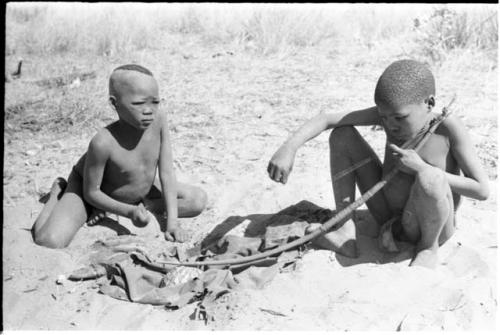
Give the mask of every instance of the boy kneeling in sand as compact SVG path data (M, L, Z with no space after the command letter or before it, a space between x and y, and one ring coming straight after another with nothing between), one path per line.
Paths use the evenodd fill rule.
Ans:
M366 202L369 211L380 226L392 219L399 218L393 226L395 236L416 244L416 253L410 265L420 265L432 268L437 265L437 248L453 235L455 228L455 213L462 195L484 201L488 196L488 180L476 155L466 129L459 119L452 115L443 122L429 138L418 153L413 150L405 150L398 146L429 128L430 121L438 115L431 111L435 105L435 82L431 71L421 63L411 60L400 60L390 65L379 78L375 91L375 106L362 110L330 114L320 114L308 121L293 134L274 154L268 166L269 177L275 181L285 183L292 168L296 152L301 145L327 129L334 128L330 136L330 165L332 178L340 172L367 158L373 158L369 163L337 181L332 181L336 207L339 211L355 200L355 184L363 194L379 181L396 166L400 165L400 172L379 192ZM317 238L316 243L327 248L337 250L348 242L355 247L343 251L347 256L356 257L355 228L353 221L348 219L340 228ZM366 126L382 125L387 137L383 165L373 150L353 126Z
M177 182L173 168L173 161L167 121L165 113L159 111L159 91L157 83L151 72L142 66L132 64L118 67L112 73L109 80L109 100L112 107L117 112L119 120L106 126L93 137L86 152L72 169L67 182L62 178L56 179L52 186L49 199L33 225L32 231L35 242L40 245L52 248L62 248L68 245L78 230L95 212L108 212L127 217L137 226L144 226L150 222L151 216L144 204L153 212L165 213L166 223L165 239L172 241L185 241L188 235L177 223L177 217L192 217L198 215L204 209L206 202L206 193L199 188Z

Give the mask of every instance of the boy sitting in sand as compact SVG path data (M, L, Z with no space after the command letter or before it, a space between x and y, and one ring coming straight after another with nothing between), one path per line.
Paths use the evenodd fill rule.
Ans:
M146 208L157 213L165 213L166 225L165 236L167 240L185 241L188 235L177 223L177 217L192 217L198 215L204 209L206 202L206 193L199 188L181 183L177 183L173 167L173 161L167 121L165 113L159 111L159 91L157 83L151 72L142 66L132 64L118 67L112 73L109 80L109 102L120 118L99 131L90 142L88 149L73 168L66 182L63 178L59 178L53 183L48 200L35 222L32 229L34 239L37 244L52 248L62 248L68 245L80 227L90 218L91 214L107 212L130 218L135 225L144 226L150 222L151 214Z
M401 60L393 63L381 75L376 86L374 99L376 106L361 110L331 114L320 114L308 121L291 136L274 154L268 166L269 177L277 182L286 183L292 168L296 152L301 145L327 129L334 128L329 138L330 150L330 165L332 177L368 157L371 161L353 172L332 183L337 210L341 210L355 200L355 184L363 194L396 166L400 167L398 174L379 192L366 202L369 211L380 226L394 218L398 218L392 230L395 236L416 244L416 254L409 265L420 265L432 268L437 265L437 248L453 235L455 228L455 213L462 195L484 201L488 196L488 179L479 162L466 129L457 117L450 116L438 127L419 151L400 149L402 144L428 128L431 121L436 115L432 110L435 105L435 82L431 71L421 63L411 60ZM324 247L336 250L350 243L354 247L343 252L348 256L357 257L355 238L355 224L347 219L341 227L317 238L316 243ZM386 134L385 158L382 164L373 150L353 126L366 126L382 125Z

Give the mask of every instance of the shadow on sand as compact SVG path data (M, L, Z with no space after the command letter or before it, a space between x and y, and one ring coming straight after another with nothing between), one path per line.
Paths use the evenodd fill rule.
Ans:
M109 217L104 217L92 226L100 226L108 228L114 231L118 235L132 235L132 232L126 227L121 224L116 220L113 219Z
M336 212L331 210L320 207L308 201L304 200L294 205L290 206L279 212L274 214L252 214L245 216L230 216L212 230L203 240L201 244L201 249L206 249L216 244L222 237L233 229L242 231L244 237L263 237L269 227L280 227L285 230L296 229L303 229L307 224L316 223L324 223L335 216ZM401 262L411 258L412 252L412 246L406 243L400 242L396 242L401 252L397 253L390 253L382 251L378 248L377 235L378 237L378 227L373 219L367 210L356 210L353 216L356 227L356 238L359 257L355 258L349 258L338 253L334 254L338 262L343 266L352 266L357 264L370 263L382 264L396 262ZM310 249L318 250L321 248L310 245ZM303 225L298 225L299 221Z

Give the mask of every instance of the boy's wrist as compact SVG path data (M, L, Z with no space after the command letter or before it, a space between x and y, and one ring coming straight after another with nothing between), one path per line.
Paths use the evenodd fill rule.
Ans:
M133 217L136 210L138 206L139 205L127 205L128 208L126 212L126 217L129 217L127 218L132 219L132 217Z
M176 224L175 223L177 219L177 217L170 215L166 212L165 212L162 214L162 218L166 221L167 225L172 222L172 223Z
M294 154L298 149L300 146L300 144L297 144L292 138L284 143L282 147L283 149L288 151Z

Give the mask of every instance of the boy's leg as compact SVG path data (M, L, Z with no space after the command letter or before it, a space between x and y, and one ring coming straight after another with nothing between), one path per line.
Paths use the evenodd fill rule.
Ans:
M345 126L333 130L330 137L330 165L332 178L340 172L367 158L373 158L370 162L359 168L352 173L336 181L331 180L337 209L340 210L346 207L355 200L355 183L358 187L362 195L382 179L382 163L374 151L353 126ZM382 192L377 192L374 196L369 199L366 204L370 212L378 224L381 225L391 218L391 214L385 198Z
M50 190L48 199L44 205L35 222L32 228L32 233L34 237L45 223L52 212L54 207L59 200L62 196L67 186L67 182L63 177L58 177L53 183Z
M64 248L69 244L80 227L85 223L91 212L92 208L83 201L83 190L82 177L73 170L68 178L68 185L60 200L55 203L50 214L44 223L40 225L41 221L38 219L33 228L33 235L35 243L51 248Z
M412 242L416 243L416 255L410 265L419 265L434 268L437 264L438 259L437 254L438 247L451 237L454 232L454 208L451 190L443 171L437 168L429 168L417 174L406 206L403 215L402 222L402 226L406 235Z
M332 131L329 139L330 147L330 167L332 179L332 184L335 200L337 212L346 207L355 200L355 187L356 183L361 193L365 192L382 179L382 165L379 159L373 150L354 127L350 126L345 126L336 128ZM355 226L353 220L349 219L341 223L341 227L324 235L316 240L320 246L337 251L347 256L353 257L357 257L357 248L355 242ZM386 200L382 192L378 192L372 198L367 201L367 206L373 216L380 226L392 216L387 205ZM372 157L372 161L359 168L355 171L347 175L336 181L333 181L334 176L339 173L368 157Z
M177 189L178 217L185 218L194 217L200 214L205 208L207 201L207 193L202 189L193 185L177 182ZM152 188L146 198L147 204L145 204L148 209L149 210L155 213L163 213L165 210L161 192L161 185L158 177L156 177Z

